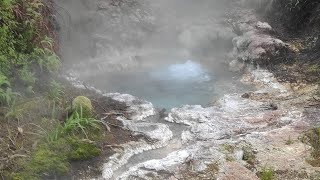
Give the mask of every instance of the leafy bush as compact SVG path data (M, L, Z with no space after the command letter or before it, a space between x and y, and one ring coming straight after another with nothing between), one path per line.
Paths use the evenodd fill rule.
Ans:
M11 78L16 76L15 72L20 71L20 78L29 85L35 82L34 73L30 70L36 65L49 72L55 72L61 65L59 57L54 52L53 40L46 36L50 33L45 31L49 27L43 27L48 25L49 21L44 19L41 13L44 12L45 7L41 0L26 1L24 0L1 0L0 3L0 67L0 73L1 73Z

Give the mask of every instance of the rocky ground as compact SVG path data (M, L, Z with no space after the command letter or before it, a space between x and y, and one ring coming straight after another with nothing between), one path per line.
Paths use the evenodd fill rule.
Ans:
M164 114L153 107L151 103L144 101L127 94L104 94L104 96L112 99L117 103L126 105L127 116L117 114L117 119L120 123L118 128L129 130L135 134L143 135L143 139L111 147L116 154L106 158L101 169L102 175L96 179L234 179L319 179L319 167L312 166L308 161L311 157L312 147L303 140L304 134L311 128L318 126L319 106L317 94L319 86L302 82L280 81L273 74L264 68L269 63L280 60L286 53L294 53L296 49L292 42L285 42L274 36L274 30L267 22L263 22L256 14L254 9L246 8L239 4L230 14L228 22L233 28L238 36L233 39L234 50L229 55L230 70L244 72L242 82L257 87L256 91L239 94L226 94L209 107L193 106L188 105L178 108L172 108L168 114Z

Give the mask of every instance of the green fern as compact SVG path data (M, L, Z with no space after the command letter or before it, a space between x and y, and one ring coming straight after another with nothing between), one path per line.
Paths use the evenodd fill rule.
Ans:
M10 87L10 83L7 77L1 74L0 75L0 88L5 86Z
M4 105L11 106L15 99L19 94L20 93L13 92L11 88L7 88L6 90L0 89L0 103Z
M64 94L64 89L63 85L58 82L54 80L53 80L50 82L48 96L47 94L48 99L54 102L58 103L61 99Z

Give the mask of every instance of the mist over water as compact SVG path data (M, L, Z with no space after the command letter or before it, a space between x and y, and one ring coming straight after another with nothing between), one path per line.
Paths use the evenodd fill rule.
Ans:
M224 63L228 53L232 50L232 38L236 36L226 22L225 14L228 10L228 1L216 0L121 0L94 0L90 1L70 0L58 0L60 6L65 8L61 11L62 19L61 34L62 54L68 67L65 71L70 71L82 81L106 92L113 92L128 93L150 101L158 107L170 108L187 104L198 104L205 105L211 102L217 97L225 93L238 91L243 88L233 74L228 71Z

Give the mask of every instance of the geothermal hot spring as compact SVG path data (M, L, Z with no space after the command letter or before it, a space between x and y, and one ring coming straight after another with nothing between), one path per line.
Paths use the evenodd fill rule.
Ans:
M112 92L127 93L152 102L156 107L169 109L187 104L196 104L206 106L225 93L240 92L248 88L240 83L237 75L228 71L227 59L232 49L232 39L235 35L227 22L225 15L228 8L228 3L224 1L212 0L163 0L159 1L137 0L128 0L120 1L104 0L82 1L77 0L63 1L58 2L61 19L60 25L61 33L62 54L68 66L68 72L86 84L106 92Z

